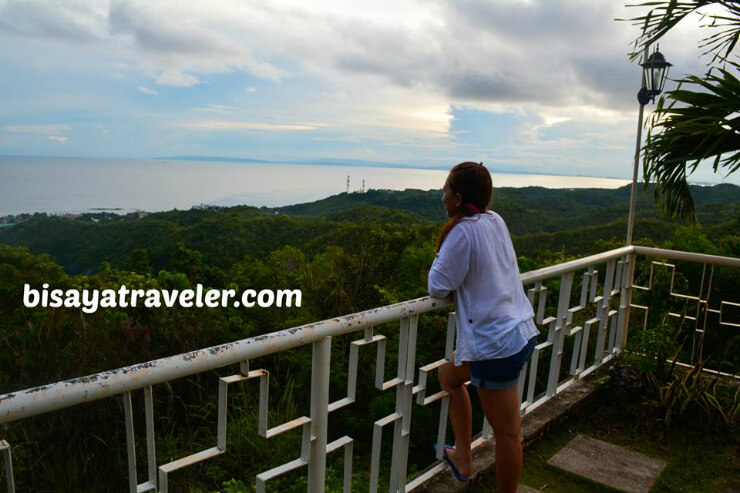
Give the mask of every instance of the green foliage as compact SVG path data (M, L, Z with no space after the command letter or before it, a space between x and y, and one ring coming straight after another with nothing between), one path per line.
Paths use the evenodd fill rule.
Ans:
M674 325L669 324L664 321L658 325L652 326L647 330L638 329L636 334L633 334L627 345L627 359L634 364L643 373L652 375L659 380L663 380L666 372L666 362L668 357L677 351L681 347L676 340L678 331Z
M651 290L644 292L635 290L633 294L633 302L638 305L649 307L645 328L632 326L626 350L628 359L645 373L654 373L661 381L666 374L666 361L681 349L687 338L686 328L684 328L685 317L676 323L673 318L668 316L669 312L685 314L687 304L665 294L671 292L687 292L688 281L681 273L675 274L665 265L653 263L661 261L648 258L638 260L641 264L637 269L635 284L641 286L650 286Z
M729 388L735 391L730 396L722 395L722 388L719 384L719 378L702 375L704 364L699 364L683 372L676 371L675 359L667 378L661 379L652 373L647 373L646 377L652 388L654 396L651 402L657 409L667 429L670 429L683 419L705 419L726 426L731 426L735 424L740 416L740 387L736 383Z
M252 493L256 489L253 487L249 487L242 482L244 481L232 479L223 483L223 489L210 493Z
M152 273L152 267L149 258L148 249L138 248L132 251L125 265L125 269L134 272L145 275Z
M690 226L677 226L671 239L667 240L664 244L664 248L692 252L703 253L713 255L719 254L718 248L706 235L700 226L696 225Z

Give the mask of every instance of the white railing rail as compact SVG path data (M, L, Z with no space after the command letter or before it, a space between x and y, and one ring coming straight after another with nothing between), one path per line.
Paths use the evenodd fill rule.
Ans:
M427 396L428 374L449 360L454 345L455 315L449 314L444 358L416 367L416 342L418 319L421 314L449 306L452 300L426 297L264 335L0 396L0 424L6 423L119 394L123 398L129 470L128 489L131 493L150 491L168 492L168 475L175 471L226 452L228 385L244 380L260 379L258 434L267 439L292 429L302 428L302 444L299 458L255 476L258 492L264 491L268 480L307 465L309 492L324 492L327 453L344 450L344 491L351 491L353 438L346 436L327 444L329 414L355 402L360 347L376 345L375 387L382 391L396 388L395 412L374 421L370 471L370 492L380 489L382 439L383 428L393 423L394 429L388 490L396 493L412 490L446 467L440 462L411 480L406 477L413 403L424 406L441 401L437 437L439 460L445 442L448 398L443 390ZM619 354L626 340L630 309L649 309L631 303L632 289L652 289L652 274L649 286L633 286L636 254L699 263L711 268L708 288L703 277L699 295L671 294L697 303L699 312L717 314L721 325L740 326L722 317L725 307L740 308L737 302L722 301L717 309L710 306L709 299L714 266L740 268L740 259L634 246L629 246L522 274L522 281L535 313L535 322L544 330L530 362L526 365L519 382L522 413L528 413ZM239 363L239 373L219 379L217 439L216 446L159 466L156 459L152 387L172 380ZM250 369L249 360L309 344L313 345L310 414L273 427L268 427L268 406L269 372L265 369ZM335 337L362 331L362 337L350 343L347 396L329 403L331 339ZM147 461L146 481L140 483L135 451L134 416L130 394L143 389ZM384 379L386 336L374 333L374 327L393 322L399 322L398 368L388 381ZM8 492L15 492L10 445L4 440L0 441ZM493 435L490 427L484 419L481 433L473 445L479 446ZM552 287L558 287L557 304L547 305L547 294ZM706 321L694 316L697 333L703 338ZM570 365L563 368L563 356L570 357ZM539 364L549 355L547 369ZM675 269L672 263L652 262Z

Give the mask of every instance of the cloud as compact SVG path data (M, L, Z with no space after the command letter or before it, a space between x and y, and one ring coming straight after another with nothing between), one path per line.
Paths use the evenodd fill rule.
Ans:
M46 138L49 140L55 142L62 145L66 144L70 139L67 137L50 135Z
M257 122L224 120L210 120L206 121L198 121L186 123L182 125L184 128L196 130L255 130L278 131L312 131L322 127L322 124L277 124Z
M0 51L18 77L33 77L39 72L56 73L57 66L73 77L60 77L60 81L79 81L81 73L92 85L52 88L32 114L52 116L36 121L55 121L55 115L112 111L108 101L90 95L107 94L89 88L118 75L144 94L155 94L160 86L192 87L177 94L157 118L145 118L150 134L158 136L151 149L164 145L166 132L191 130L192 146L225 146L259 152L271 145L278 149L265 152L305 154L307 141L345 142L340 151L353 152L352 144L378 146L390 161L435 161L463 154L484 159L567 160L569 154L547 156L543 146L569 148L596 133L601 150L608 142L633 141L640 68L625 56L638 29L612 19L642 14L611 0L375 0L371 2L345 2L341 0L287 0L196 2L130 0L0 1ZM686 29L677 42L661 42L662 50L674 65L673 76L701 67L691 29ZM24 122L32 85L0 95L7 121ZM4 129L22 140L22 132L53 136L66 135L67 126L12 125ZM107 121L119 136L123 124L147 117L123 101L116 101L119 121ZM289 133L266 143L257 131ZM255 132L229 141L223 131ZM472 109L485 115L457 112L456 108ZM466 127L458 118L476 123Z
M572 117L564 116L560 116L546 113L541 115L543 119L543 125L548 127L569 121Z
M139 85L141 86L137 86L138 91L144 94L149 95L158 95L159 93L155 90L150 89L145 86Z
M464 2L439 2L441 23L430 22L424 29L414 31L403 26L348 23L337 28L343 35L342 50L335 55L334 66L343 72L378 76L400 86L434 88L456 103L500 103L511 104L534 103L553 106L589 103L594 104L614 104L607 97L610 90L630 86L623 83L634 70L624 56L631 34L625 25L612 21L622 7L612 2L559 1L517 2L471 0ZM599 85L605 81L616 81L606 85Z
M194 110L199 111L209 112L216 113L229 113L233 112L235 108L233 106L213 104L206 105L194 108Z
M194 3L134 1L111 3L108 19L111 37L117 44L125 46L141 67L155 77L157 84L184 87L200 84L201 79L193 74L225 73L240 70L260 78L277 81L281 78L283 71L262 57L256 56L251 48L250 38L252 25L259 22L259 14L251 16L248 9L257 7L228 1L214 7Z
M49 124L41 124L39 125L12 125L4 127L6 131L15 133L34 134L54 134L63 133L69 129L69 125Z
M61 2L53 1L31 0L29 1L11 1L0 3L0 32L5 31L17 36L49 38L66 42L81 42L86 43L99 40L105 36L107 17L107 8L105 4L80 0L73 0Z
M166 70L159 74L156 79L156 84L161 85L180 87L189 87L200 83L200 81L197 77L175 70Z
M190 87L208 80L208 75L238 71L275 82L309 73L337 87L360 77L367 91L374 86L391 84L412 91L434 92L453 104L539 104L551 106L586 104L625 108L634 104L634 86L639 85L639 69L625 57L636 31L629 23L613 21L617 17L629 17L639 13L611 0L452 1L438 0L398 2L383 0L349 6L337 0L312 1L310 8L299 0L252 2L224 0L215 5L169 0L88 3L81 0L62 2L34 0L0 4L0 30L35 39L62 39L83 44L95 39L95 45L118 58L118 62L139 68L159 85ZM696 57L696 46L684 35L678 52ZM687 58L677 53L672 59Z

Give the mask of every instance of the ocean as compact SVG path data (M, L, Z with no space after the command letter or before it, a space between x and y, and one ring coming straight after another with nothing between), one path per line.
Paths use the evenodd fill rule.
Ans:
M355 192L363 189L441 189L447 174L445 170L333 165L155 160L87 159L16 157L0 157L0 216L40 212L57 214L107 210L124 214L138 210L153 212L175 209L182 210L201 205L233 206L241 204L272 207L313 201L347 191L347 180L349 176L349 191ZM617 188L628 184L630 180L576 176L500 173L493 173L494 187L516 187L539 186L550 188Z

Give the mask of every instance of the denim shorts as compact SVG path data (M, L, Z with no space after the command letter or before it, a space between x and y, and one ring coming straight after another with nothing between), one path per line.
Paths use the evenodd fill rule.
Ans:
M518 382L522 368L531 356L537 343L537 337L532 337L522 350L515 354L505 358L476 361L468 361L471 373L471 383L479 388L496 389L506 389L515 386Z

